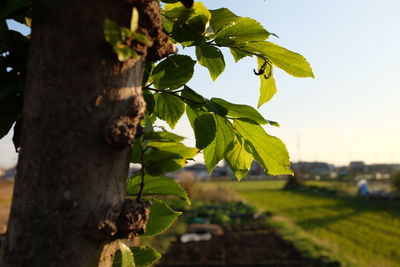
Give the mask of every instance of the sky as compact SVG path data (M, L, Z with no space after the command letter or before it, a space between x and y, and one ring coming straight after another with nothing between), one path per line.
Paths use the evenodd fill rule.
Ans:
M294 78L279 70L274 71L278 92L271 101L262 106L259 110L265 118L280 122L281 128L266 126L267 132L282 139L286 144L293 162L302 161L324 161L339 165L347 165L350 161L361 160L367 163L400 163L400 80L400 17L397 13L400 9L400 0L334 0L253 0L249 1L229 0L208 0L202 2L210 9L227 7L239 16L255 18L269 31L277 34L279 38L271 37L270 41L301 54L307 58L313 69L316 78ZM221 97L234 103L247 104L256 107L259 95L259 81L252 71L256 66L255 59L244 59L235 64L228 51L224 51L226 66L225 72L213 83L206 69L196 64L194 77L188 85L206 97ZM0 141L0 166L9 167L16 163L17 157L9 135ZM187 137L187 144L194 145L194 138L187 119L183 117L173 131ZM184 48L181 52L194 56L193 48Z

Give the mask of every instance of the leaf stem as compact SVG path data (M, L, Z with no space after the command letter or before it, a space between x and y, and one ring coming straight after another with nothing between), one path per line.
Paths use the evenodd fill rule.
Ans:
M143 193L144 185L145 185L144 182L145 173L144 166L144 152L143 147L141 142L140 144L140 151L141 153L140 158L141 164L140 175L141 179L139 191L136 200L139 201L140 201Z

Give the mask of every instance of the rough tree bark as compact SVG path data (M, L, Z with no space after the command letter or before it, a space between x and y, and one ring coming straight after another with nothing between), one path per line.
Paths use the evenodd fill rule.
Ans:
M10 220L0 259L0 266L97 266L103 246L114 239L116 222L123 209L130 151L129 144L135 134L137 124L143 115L145 104L141 95L141 86L145 57L159 58L169 53L171 48L161 34L158 1L129 0L38 0L33 2L33 24L21 140L21 145ZM108 18L123 26L129 26L132 6L137 6L140 16L140 30L153 39L153 47L140 50L144 56L139 60L129 60L121 64L109 45L104 41L103 28L104 19Z

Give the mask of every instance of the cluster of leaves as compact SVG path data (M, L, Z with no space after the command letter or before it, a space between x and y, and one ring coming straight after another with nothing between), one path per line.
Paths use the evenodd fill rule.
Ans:
M163 11L163 24L165 32L170 36L171 42L195 49L196 60L186 55L172 55L158 63L148 62L143 79L143 92L147 105L146 115L142 123L144 127L143 135L134 143L131 162L141 164L141 172L128 180L127 195L138 198L162 195L176 195L190 203L186 193L173 179L166 177L165 173L179 170L201 150L209 174L221 160L225 159L238 179L242 179L249 171L253 160L258 161L268 174L274 175L291 174L289 155L284 145L278 138L268 135L262 126L268 124L279 127L278 123L266 119L252 106L231 103L219 98L206 99L187 85L193 76L196 63L208 69L212 80L216 80L225 68L225 61L221 48L228 48L236 62L245 57L256 57L258 68L255 74L260 76L260 95L258 107L270 100L277 91L272 68L277 67L296 77L312 77L313 73L308 62L300 55L267 41L271 34L254 19L239 17L226 8L208 10L201 2L195 2L192 8L187 8L177 0L161 0L165 3ZM155 235L166 229L179 214L162 201L152 199L154 204L151 208L150 219L145 235ZM196 138L196 148L191 148L182 144L183 138L167 131L162 126L160 131L155 131L154 123L159 118L173 128L186 111ZM120 60L127 60L120 51L116 51ZM106 41L111 38L106 29Z
M225 70L225 60L220 48L228 48L236 62L245 57L256 57L259 68L256 74L260 75L260 98L258 103L259 107L272 98L276 91L275 82L272 71L275 66L296 77L313 77L312 71L308 62L300 55L267 41L271 33L264 29L256 20L237 16L229 10L225 8L214 10L208 10L201 2L195 2L191 9L187 9L179 1L166 1L163 15L164 19L163 24L172 41L186 47L194 47L197 61L186 55L174 55L167 58L155 65L150 63L147 68L143 86L145 98L147 103L147 118L153 121L157 118L166 121L173 129L180 117L186 112L196 137L196 147L203 152L205 164L210 173L221 160L225 159L238 179L242 179L248 172L253 160L257 160L270 175L292 174L289 157L285 146L278 138L268 135L261 125L268 124L279 126L275 122L267 120L255 109L250 106L231 103L219 98L206 99L187 86L194 73L194 67L197 62L208 69L211 77L214 81Z
M122 27L107 18L104 23L104 28L105 38L108 43L112 45L113 51L117 54L120 61L124 61L131 58L135 58L139 57L139 55L133 46L135 42L141 43L146 46L150 46L151 42L146 36L140 33L136 32L138 28L139 15L137 9L133 7L131 19L130 28Z
M9 29L6 20L12 19L28 26L31 25L30 15L31 11L30 1L26 0L9 0L7 1L2 1L0 8L0 139L6 135L14 124L14 134L13 139L16 150L19 146L19 139L22 116L22 111L25 87L26 69L28 54L29 40L29 36L25 36L19 32Z

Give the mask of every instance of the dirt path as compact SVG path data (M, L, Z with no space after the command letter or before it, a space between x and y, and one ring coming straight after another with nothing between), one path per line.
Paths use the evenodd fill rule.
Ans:
M13 182L7 182L0 180L0 234L5 232L6 231L6 227L8 220L11 202L12 193L13 187Z
M156 266L235 266L235 265L248 266L316 266L302 256L298 250L290 243L282 239L275 231L264 224L246 224L248 225L231 227L225 231L225 235L220 237L214 237L211 241L193 242L184 244L178 241L174 242L168 252L163 256L161 262Z

